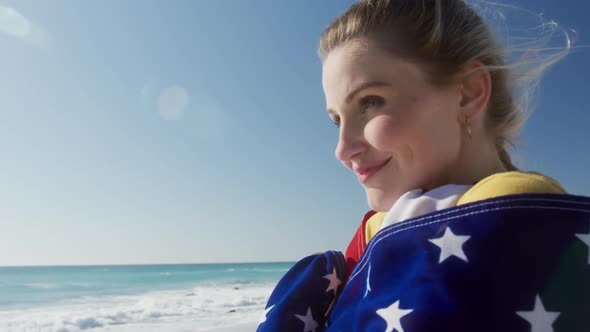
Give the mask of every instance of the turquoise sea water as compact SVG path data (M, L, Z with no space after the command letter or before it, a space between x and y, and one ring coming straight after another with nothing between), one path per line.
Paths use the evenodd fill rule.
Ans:
M248 264L203 264L103 266L11 267L0 267L0 331L76 331L131 324L170 321L201 322L203 326L220 326L227 320L250 320L262 310L274 285L294 263L252 263Z

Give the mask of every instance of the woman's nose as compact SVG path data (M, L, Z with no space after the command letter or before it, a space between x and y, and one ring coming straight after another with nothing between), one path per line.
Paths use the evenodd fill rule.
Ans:
M349 162L366 149L366 144L363 138L362 132L364 132L359 128L355 128L354 126L342 124L340 128L339 135L339 139L338 144L336 148L335 153L336 158L342 162Z

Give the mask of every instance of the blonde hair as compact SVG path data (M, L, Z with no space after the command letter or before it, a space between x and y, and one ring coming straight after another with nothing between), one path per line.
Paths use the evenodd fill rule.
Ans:
M532 61L530 52L522 57L522 62L529 65L534 62L535 66L516 78L512 77L510 67L504 63L504 49L497 43L492 32L475 10L462 0L361 0L333 21L323 34L320 41L319 53L322 60L334 49L352 40L365 37L387 51L420 64L433 84L442 85L450 83L469 61L479 61L490 72L492 89L486 115L486 129L493 137L499 157L507 170L516 170L506 149L514 144L517 135L526 118L527 110L531 93L542 73L550 66L566 55L572 45L566 33L567 47L555 54L540 61ZM514 90L519 83L524 86L520 96L513 96Z

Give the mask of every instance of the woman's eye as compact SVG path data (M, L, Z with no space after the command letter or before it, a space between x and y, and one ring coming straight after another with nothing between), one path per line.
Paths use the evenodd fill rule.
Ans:
M375 96L367 96L369 97L365 97L360 100L361 108L361 112L365 112L370 109L376 108L381 106L385 103L384 102L383 98Z
M335 126L339 128L340 126L340 121L339 117L335 117L331 118L332 121Z

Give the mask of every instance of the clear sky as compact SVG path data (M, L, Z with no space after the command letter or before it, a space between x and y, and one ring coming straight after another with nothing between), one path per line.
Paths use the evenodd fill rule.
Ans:
M337 139L337 129L327 117L321 83L321 65L316 52L321 31L353 0L113 1L17 1L0 1L0 265L290 261L319 250L344 250L367 209L364 193L354 176L337 162L333 153ZM525 128L515 157L523 169L540 171L558 179L572 193L590 196L590 109L587 105L590 49L580 47L547 73L542 82L539 106ZM578 45L590 45L589 3L585 1L522 0L516 3L578 32Z

